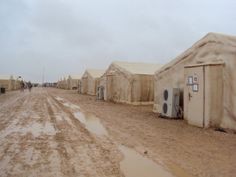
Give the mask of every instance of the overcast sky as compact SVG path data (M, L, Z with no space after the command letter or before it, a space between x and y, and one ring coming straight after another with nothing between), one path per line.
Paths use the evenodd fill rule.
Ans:
M146 62L157 63L166 63L173 59L184 51L209 32L218 32L232 35L236 35L236 0L0 0L0 74L8 74L21 75L27 80L41 82L42 78L43 68L45 68L45 77L47 81L56 81L59 77L69 74L78 74L83 73L86 68L106 68L112 61L117 60Z

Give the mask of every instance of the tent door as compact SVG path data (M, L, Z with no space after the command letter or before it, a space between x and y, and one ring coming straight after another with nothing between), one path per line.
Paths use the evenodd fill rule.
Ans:
M104 88L105 87L101 86L99 87L98 88L98 99L100 100L104 100Z
M82 81L82 92L83 94L87 94L88 92L88 78L83 78Z
M185 103L184 102L185 108L184 113L188 123L199 127L205 127L204 118L205 112L204 114L205 94L205 70L204 66L197 66L199 67L195 67L185 68L185 87L184 91Z
M101 87L100 90L100 96L101 100L104 100L104 87Z

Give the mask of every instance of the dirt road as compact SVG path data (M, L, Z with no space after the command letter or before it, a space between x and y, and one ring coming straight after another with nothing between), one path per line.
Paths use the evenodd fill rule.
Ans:
M117 177L121 176L132 177L150 177L154 176L167 177L175 176L180 177L203 176L224 176L231 177L235 176L236 172L235 163L236 165L236 135L217 132L211 129L205 130L189 126L183 120L167 120L158 118L151 110L151 106L132 106L96 101L94 97L89 96L79 95L74 91L66 91L54 89L43 89L39 88L34 90L30 93L10 92L0 97L0 177L9 176L39 176L50 177L54 176Z
M114 143L105 137L101 138L97 137L89 132L81 123L75 119L71 111L44 90L38 89L30 93L26 92L21 94L17 93L9 95L4 95L3 102L1 99L0 116L0 124L1 128L0 139L0 176L17 176L21 177L30 176L87 176L122 176L119 166L119 162L121 158L121 154Z

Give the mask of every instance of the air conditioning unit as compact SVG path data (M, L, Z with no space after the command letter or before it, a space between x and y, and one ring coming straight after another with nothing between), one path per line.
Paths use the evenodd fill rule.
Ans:
M162 98L163 96L162 110L161 115L166 117L173 118L178 118L179 116L180 106L179 108L180 96L180 89L176 88L168 88L163 91L163 93Z

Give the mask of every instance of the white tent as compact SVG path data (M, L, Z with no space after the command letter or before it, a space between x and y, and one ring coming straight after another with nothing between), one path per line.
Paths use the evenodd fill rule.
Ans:
M82 82L81 93L86 94L92 95L96 95L96 90L98 82L98 79L104 74L105 70L97 69L87 69L83 75L82 78Z
M68 89L68 85L67 80L68 77L64 76L62 77L61 77L57 83L57 88L64 89Z
M79 83L82 77L80 76L82 75L69 75L67 81L67 85L69 90L77 90L79 85Z
M208 126L236 129L236 37L213 33L209 33L182 54L155 73L155 85L154 112L162 113L163 95L163 91L168 88L179 88L183 94L182 101L182 107L184 110L184 119L186 119L189 124L195 125L201 127L210 127Z
M2 87L6 89L7 91L14 90L15 88L15 81L12 75L0 75L0 87Z
M100 78L99 83L98 94L98 98L111 101L118 102L133 104L152 104L153 102L154 93L153 89L154 85L154 74L162 65L158 64L144 63L136 63L116 61L112 63L106 71L104 75Z

